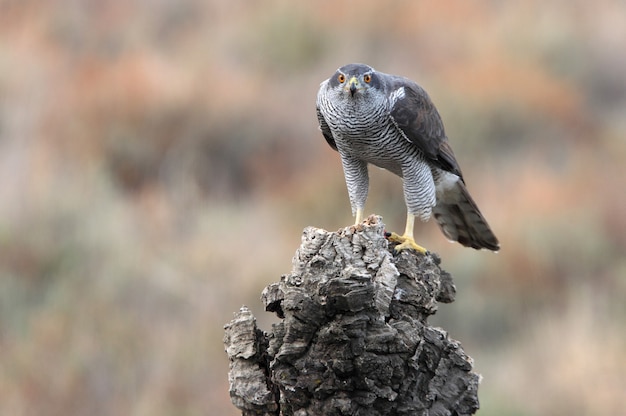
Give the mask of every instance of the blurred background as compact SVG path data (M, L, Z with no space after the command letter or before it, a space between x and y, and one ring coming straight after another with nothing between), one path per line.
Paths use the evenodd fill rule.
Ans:
M622 0L497 2L487 0L316 2L217 0L61 0L56 1L0 0L0 415L238 415L228 396L227 359L222 346L223 326L244 303L252 309L266 331L276 319L262 310L261 289L289 271L303 228L310 225L335 230L353 223L338 155L325 142L317 128L315 98L319 84L343 64L362 61L384 72L404 75L422 84L438 107L469 188L502 243L501 253L478 252L447 242L434 223L416 225L418 241L442 256L442 267L453 274L458 290L456 303L441 306L433 321L461 342L482 376L480 415L571 415L626 414L626 75L626 4ZM389 230L403 230L405 213L400 179L374 168L366 213L381 214Z

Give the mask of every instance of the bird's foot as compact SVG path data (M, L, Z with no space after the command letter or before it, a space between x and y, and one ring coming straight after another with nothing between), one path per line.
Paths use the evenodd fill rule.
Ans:
M395 233L385 233L388 241L398 244L393 248L397 252L408 249L412 249L419 253L423 254L427 253L428 250L421 246L416 243L413 237L405 235L401 236Z

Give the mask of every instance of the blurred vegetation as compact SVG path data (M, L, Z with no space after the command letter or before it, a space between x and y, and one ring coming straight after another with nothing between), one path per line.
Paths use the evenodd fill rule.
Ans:
M497 256L448 244L432 222L416 226L422 243L442 255L444 267L454 275L459 290L456 303L443 306L434 320L461 341L484 377L480 392L483 415L623 414L626 385L626 193L624 189L626 143L626 6L620 0L495 2L491 1L292 2L282 1L61 1L0 0L0 413L13 415L68 414L117 415L237 415L229 400L222 326L243 303L251 307L265 329L274 321L260 307L261 288L288 272L302 230L307 224L334 230L352 223L339 159L318 133L314 105L318 84L346 62L365 62L382 71L405 75L420 82L436 101L471 191L503 243ZM389 229L402 229L405 214L399 179L373 168L367 211L382 214Z

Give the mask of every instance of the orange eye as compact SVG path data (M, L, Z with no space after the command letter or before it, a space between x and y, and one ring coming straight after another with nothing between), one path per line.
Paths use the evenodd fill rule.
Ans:
M338 78L339 83L344 83L346 78L344 74L339 74L337 80Z
M365 83L370 83L371 81L371 75L367 74L365 75L364 75L363 79Z

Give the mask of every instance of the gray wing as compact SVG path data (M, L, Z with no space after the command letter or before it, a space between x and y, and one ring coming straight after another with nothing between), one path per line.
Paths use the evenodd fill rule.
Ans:
M390 111L390 116L393 122L403 133L406 139L415 145L422 151L429 161L439 168L457 175L462 179L462 174L453 152L448 142L440 115L426 92L418 85L412 81L405 78L391 76L389 85L395 100Z
M338 150L334 139L331 131L320 109L320 105L322 105L321 95L325 93L326 87L327 89L328 79L320 84L320 90L318 91L318 95L316 105L317 116L320 129L323 135L327 142L334 150Z
M317 116L320 129L324 137L329 145L335 150L337 150L337 146L333 137L331 131L322 114L318 106L317 108Z

